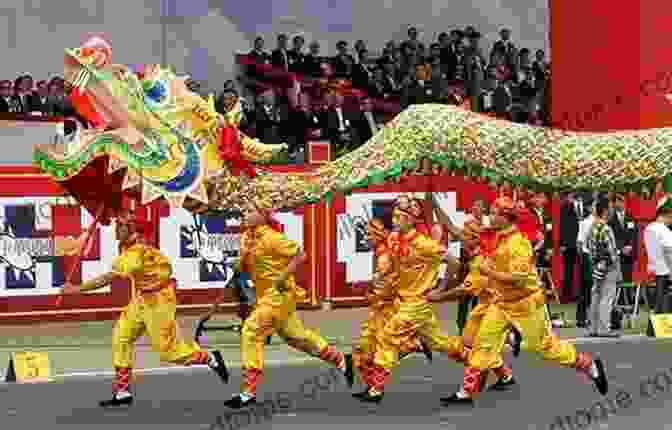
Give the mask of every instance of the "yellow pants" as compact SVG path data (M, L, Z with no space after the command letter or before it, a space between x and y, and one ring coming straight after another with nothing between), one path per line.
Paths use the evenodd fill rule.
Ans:
M118 368L132 368L134 361L134 344L140 336L147 335L151 340L152 348L155 352L159 352L162 361L177 364L187 365L191 363L195 353L202 350L194 341L186 341L179 339L176 317L176 297L174 288L166 288L158 292L135 298L125 308L115 326L113 334L113 367Z
M256 386L264 368L264 350L267 337L275 332L291 347L315 356L328 359L320 355L329 347L328 342L316 332L305 328L296 311L296 303L292 294L270 291L259 300L250 316L244 322L241 335L241 348L243 368L248 374L255 373L244 377L241 386L243 392L252 393L256 392Z
M433 307L430 303L408 304L401 303L395 315L388 322L377 337L377 341L373 365L389 370L399 365L399 354L402 350L402 344L406 343L409 338L416 336L424 341L434 351L447 353L452 358L458 361L462 361L466 358L463 339L459 336L446 336L441 332L439 322L435 314Z
M577 360L577 352L575 346L571 343L561 340L553 334L546 320L544 309L538 297L534 296L522 301L511 304L494 304L479 310L481 321L473 337L473 348L469 360L469 366L481 370L498 368L503 365L502 352L511 325L515 326L521 333L527 344L529 350L540 353L545 360L554 361L565 367L575 367Z
M369 306L367 319L361 325L359 341L357 346L353 352L353 361L354 367L360 369L365 366L369 356L375 353L378 338L382 332L386 324L397 313L399 305L392 301ZM400 339L400 353L410 353L419 350L418 340L415 333L409 333L409 338L405 339Z

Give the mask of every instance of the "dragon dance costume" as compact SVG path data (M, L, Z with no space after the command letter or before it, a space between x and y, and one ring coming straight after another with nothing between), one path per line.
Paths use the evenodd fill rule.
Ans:
M372 219L368 224L369 240L375 244L375 260L374 279L368 291L368 317L362 324L360 333L359 342L353 353L353 364L362 377L362 382L366 383L364 376L369 368L373 363L378 337L382 331L387 321L391 319L397 311L399 303L395 300L399 282L398 262L393 254L387 241L390 232L386 230L382 221L378 219ZM400 355L405 356L422 350L430 361L432 353L424 347L415 334L411 333L408 339L400 339Z
M586 352L578 352L572 343L560 340L551 330L545 318L544 309L544 292L539 286L533 259L533 252L530 242L514 225L517 213L514 202L509 197L503 197L496 200L493 207L497 230L493 255L486 255L478 268L480 273L488 278L489 287L494 293L493 299L480 311L482 318L473 341L472 352L469 357L468 365L465 369L463 389L450 397L441 399L443 403L473 403L472 397L479 392L483 383L482 372L488 369L497 369L503 365L501 353L510 325L516 326L526 340L530 350L540 353L544 359L556 362L565 367L572 367L589 375L601 393L607 394L607 380L601 360L593 358L591 354Z
M134 358L134 344L139 337L146 335L150 338L153 350L160 353L161 361L182 365L207 364L224 382L228 382L228 372L220 351L205 352L193 341L184 341L179 338L176 316L176 282L172 277L172 268L169 260L156 248L143 243L139 231L143 225L127 213L117 219L117 234L120 241L119 249L120 255L113 261L113 272L83 283L80 288L81 291L91 291L109 284L113 277L123 277L131 282L131 300L122 312L113 332L113 365L115 369L115 380L112 399L100 402L102 407L132 404L133 398L130 389L130 382ZM127 229L127 237L120 237L119 230Z
M343 371L349 384L353 384L352 357L339 352L317 333L304 327L296 312L297 299L304 291L297 286L290 267L302 259L303 255L298 243L288 239L282 232L278 222L274 220L270 211L256 208L257 213L263 214L265 222L252 227L250 240L245 244L246 248L242 254L253 263L247 266L255 285L257 298L256 305L250 316L245 320L241 335L241 351L243 367L243 375L240 394L225 402L226 407L237 409L256 403L257 388L262 379L264 371L264 350L266 339L275 332L289 345L299 350L333 364Z
M429 301L427 295L436 285L439 275L441 263L447 249L427 233L426 227L422 233L416 229L414 224L422 224L425 220L422 203L417 200L410 200L409 204L400 208L406 218L413 221L408 222L402 221L401 231L392 233L388 240L399 262L399 286L397 294L398 306L397 311L378 336L373 365L368 368L364 377L367 387L365 392L355 394L361 401L378 402L382 400L384 388L390 378L392 369L399 365L399 354L402 349L402 343L412 335L416 335L429 345L433 351L444 352L453 359L459 362L466 362L467 354L461 336L447 336L442 333L432 305Z

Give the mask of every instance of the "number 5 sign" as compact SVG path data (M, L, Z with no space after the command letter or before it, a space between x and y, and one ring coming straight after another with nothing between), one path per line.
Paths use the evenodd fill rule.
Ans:
M19 352L12 355L6 377L6 382L30 383L51 381L50 377L51 369L48 354L47 352Z

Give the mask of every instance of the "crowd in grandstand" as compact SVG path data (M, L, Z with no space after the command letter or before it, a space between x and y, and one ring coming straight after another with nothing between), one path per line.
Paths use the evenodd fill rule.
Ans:
M482 35L472 27L441 34L428 48L419 40L417 28L409 28L407 39L401 42L389 41L379 55L374 57L363 40L355 41L352 53L348 41L339 41L336 46L337 55L330 57L322 56L319 43L313 40L305 50L306 41L301 34L290 39L284 34L277 35L277 46L270 52L265 49L265 41L261 36L255 39L253 48L240 63L244 65L241 81L255 100L246 104L244 129L268 143L288 142L292 159L301 159L308 140L323 139L330 141L335 153L344 153L366 142L385 119L384 113L395 113L412 104L429 103L449 103L466 105L473 110L520 122L542 124L549 65L542 50L537 50L533 59L528 48L519 49L511 39L511 30L502 29L487 58L481 45ZM228 82L219 98L218 109L223 112L232 105L238 95L233 82ZM283 77L293 84L280 83Z

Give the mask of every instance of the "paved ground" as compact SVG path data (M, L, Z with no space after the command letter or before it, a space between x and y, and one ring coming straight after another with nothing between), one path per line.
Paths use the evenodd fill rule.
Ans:
M605 412L608 416L599 422L593 417L591 428L606 428L613 430L640 428L654 430L665 429L670 417L665 408L672 407L670 357L672 342L646 339L581 343L580 348L598 353L605 358L612 390L605 400L571 370L545 366L536 358L524 353L512 363L521 387L507 393L487 393L479 400L476 409L440 407L438 397L455 389L461 378L461 368L440 357L429 365L419 358L405 360L396 373L383 404L377 406L363 405L352 399L341 377L313 360L300 366L287 363L269 367L268 378L259 396L267 401L267 410L261 408L249 415L228 413L221 402L237 391L241 372L235 367L230 385L223 385L204 368L182 369L163 369L163 373L144 375L136 385L137 402L132 408L103 413L97 406L97 401L109 394L109 379L97 377L69 377L54 383L35 385L0 385L0 421L2 429L105 429L140 429L191 430L252 428L283 429L334 428L348 425L378 429L398 428L474 430L492 428L563 430L560 426L551 427L557 416L571 416L574 424L563 427L568 430L583 429L587 418L576 411L593 409L594 417L599 416L599 400L608 408L613 401L614 412ZM657 376L658 387L640 382ZM575 424L578 415L580 425Z
M28 326L0 326L0 368L8 363L10 353L18 351L48 351L53 373L57 375L87 371L98 371L107 370L111 364L111 342L113 321L101 322L44 324ZM351 348L352 342L358 337L360 324L366 317L367 311L363 307L328 311L304 311L300 314L308 327L316 328L329 340L345 350ZM239 361L239 338L236 333L217 331L212 331L205 339L207 346L221 348L227 360L234 363ZM448 303L436 307L443 328L447 334L457 334L456 326L454 322L456 313L455 304ZM149 352L147 339L140 339L138 347L137 366L141 368L153 368L161 366L157 354ZM278 338L274 338L273 344L268 348L271 359L282 362L295 360L301 356L285 346ZM180 318L180 325L185 336L192 336L195 318ZM581 329L568 328L557 330L561 336L567 338L581 337L586 332ZM575 306L571 305L553 306L553 312L564 312L569 319L574 315ZM641 333L647 320L646 314L642 314L639 326L629 333ZM223 315L212 321L211 325L226 325L229 316Z

